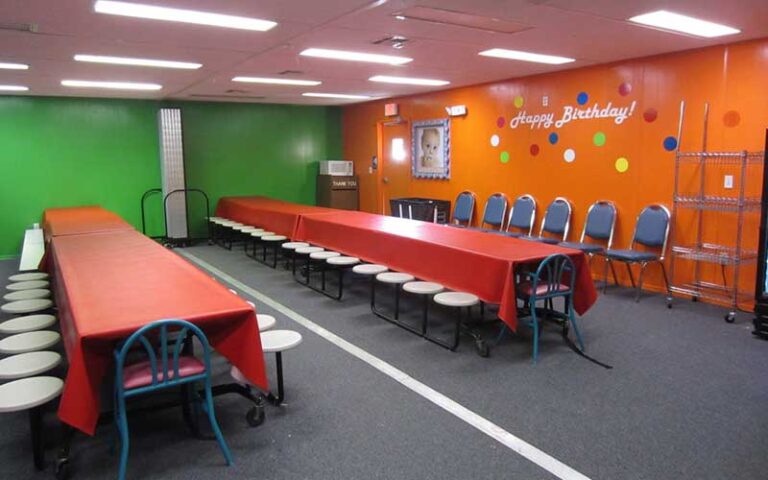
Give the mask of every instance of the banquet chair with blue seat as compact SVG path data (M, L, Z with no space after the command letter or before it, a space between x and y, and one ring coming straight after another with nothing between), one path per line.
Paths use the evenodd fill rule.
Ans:
M605 200L599 200L590 206L587 216L580 238L578 242L562 242L558 245L579 250L589 255L590 262L593 255L602 253L606 250L610 250L612 246L617 212L615 206L612 202ZM606 242L604 246L598 242ZM587 239L594 240L587 243Z
M196 326L186 321L174 319L166 319L150 323L134 332L115 351L116 371L114 395L114 412L115 422L121 445L119 472L119 480L125 479L129 449L129 436L127 418L126 399L149 393L176 387L186 388L197 399L195 382L204 382L204 398L200 399L204 411L207 415L214 434L228 466L233 463L231 454L215 417L211 386L210 346L204 333ZM202 347L202 360L190 354L185 353L185 344L189 341L188 336L196 338ZM146 353L146 360L126 364L127 356L136 354L136 350ZM168 336L176 334L172 339Z
M515 237L526 235L530 236L532 233L535 219L536 209L536 202L533 195L525 194L517 197L510 211L508 224L505 232L501 232L506 236Z
M636 289L635 302L639 301L642 289L644 271L649 263L658 263L661 267L668 295L671 295L669 283L664 262L670 228L671 214L666 206L659 204L653 204L644 208L638 216L636 221L635 228L629 247L625 249L609 249L605 251L604 292L606 288L608 266L612 266L613 261L623 262L626 266L632 286ZM635 282L631 267L635 263L641 265L637 283ZM619 284L614 270L614 282ZM637 249L639 244L644 249Z
M503 230L507 212L508 204L508 200L505 194L497 192L489 196L486 202L480 224L476 229L493 232ZM490 226L492 228L486 228L486 226Z
M551 244L555 244L566 241L569 232L572 207L569 201L562 197L557 197L548 206L541 224L538 236L522 236L519 238Z
M462 226L469 227L472 223L474 210L476 201L476 197L474 193L470 191L462 191L457 197L455 204L451 221L451 225L456 226Z

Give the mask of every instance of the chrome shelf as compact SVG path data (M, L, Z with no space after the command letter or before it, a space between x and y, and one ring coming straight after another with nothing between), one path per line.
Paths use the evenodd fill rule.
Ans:
M679 207L684 208L700 210L720 211L731 212L758 212L761 208L761 199L757 197L746 197L742 198L706 195L704 196L678 195L674 197L674 201Z
M672 246L672 253L683 259L712 263L722 265L733 265L740 263L754 262L757 258L757 251L753 250L741 250L738 254L736 248L714 244L704 243L701 247L680 245L682 246Z
M744 160L747 165L762 165L764 158L764 152L760 151L754 152L678 152L677 156L681 164L698 164L705 163L709 165L729 165L740 166Z

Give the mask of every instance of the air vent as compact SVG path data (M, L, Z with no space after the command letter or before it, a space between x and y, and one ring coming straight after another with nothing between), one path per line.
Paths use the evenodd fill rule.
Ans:
M303 75L304 73L303 71L295 70L285 70L280 72L279 71L278 75Z
M210 94L190 94L189 97L200 98L210 98L231 99L235 100L239 99L254 100L262 100L266 98L265 96L243 95L232 95Z
M406 37L400 36L395 35L382 38L378 40L373 41L372 44L379 45L388 45L394 48L399 49L404 48L409 41Z
M0 22L0 31L11 31L27 33L37 33L38 29L38 24L10 23L4 23Z
M489 32L510 34L530 29L530 26L522 23L501 19L476 15L457 11L444 9L416 6L399 12L393 13L392 16L404 20L421 21L439 25L465 27Z

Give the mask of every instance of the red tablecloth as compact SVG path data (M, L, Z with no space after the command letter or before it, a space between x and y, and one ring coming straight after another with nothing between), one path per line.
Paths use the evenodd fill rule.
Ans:
M338 210L321 207L302 205L259 196L251 196L247 197L222 197L218 203L215 215L249 225L256 226L260 228L293 238L301 216L313 214L324 214L337 212Z
M474 293L487 303L500 304L499 317L513 329L517 328L517 316L514 271L516 264L539 261L554 253L565 253L573 259L577 270L574 298L575 309L580 314L586 312L596 300L597 296L585 255L577 250L442 225L365 213L336 211L332 214L302 216L295 237L296 241L304 241L387 266L392 269L409 273L421 279L437 282L452 290Z
M84 235L57 236L51 240L47 268L52 274L60 324L69 365L58 413L62 421L89 434L94 433L100 411L99 392L102 381L112 365L114 343L146 324L159 319L176 318L188 320L202 328L214 348L242 371L249 380L260 387L267 388L267 379L255 312L248 304L185 260L135 231L116 231Z
M99 206L84 206L80 207L52 208L44 210L42 224L46 243L52 237L66 235L71 235L121 230L133 230L133 227L118 215Z

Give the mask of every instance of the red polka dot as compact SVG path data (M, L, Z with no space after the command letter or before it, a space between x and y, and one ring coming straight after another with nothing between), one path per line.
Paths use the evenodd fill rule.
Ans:
M621 96L626 96L630 94L632 90L632 85L629 83L625 82L621 84L620 84L618 88L618 91Z
M650 123L655 121L657 119L658 113L656 109L652 108L648 108L643 114L643 117L645 121Z
M532 144L530 147L530 154L533 156L537 156L539 153L540 149L538 145L536 144Z
M731 110L725 113L723 117L723 122L726 127L736 127L740 122L741 118L739 112Z
M504 117L503 116L499 116L497 120L497 126L498 128L502 128L506 125L506 121Z

